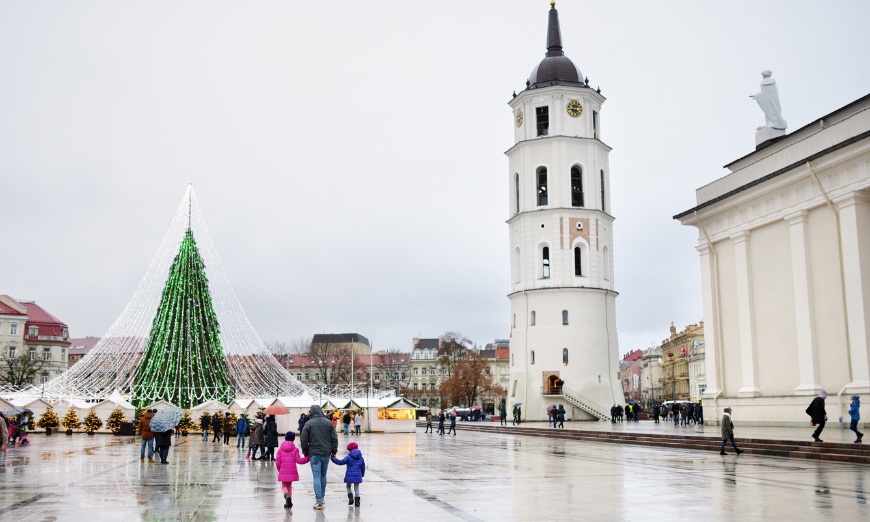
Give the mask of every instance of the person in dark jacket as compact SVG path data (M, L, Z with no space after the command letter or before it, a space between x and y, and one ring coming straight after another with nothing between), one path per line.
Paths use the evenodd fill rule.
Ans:
M306 423L300 437L303 455L310 458L316 502L313 506L315 510L322 510L324 501L327 479L327 469L331 457L336 455L338 447L338 440L335 428L331 421L324 416L320 405L315 404L310 407L310 418Z
M564 428L564 423L566 412L562 404L560 404L557 411L556 412L557 416L557 420L560 428Z
M451 434L451 430L455 436L456 434L456 417L455 413L450 415L449 424L449 428L446 434Z
M442 411L439 415L438 420L438 426L437 433L442 435L445 433L444 428L445 419L445 415Z
M213 442L220 442L222 431L222 423L220 415L217 412L212 418L211 422L214 435Z
M204 413L200 419L200 423L203 434L204 441L207 442L208 438L209 428L211 424L211 419L208 413Z
M347 436L349 435L350 426L351 420L351 416L349 412L345 411L341 418L342 422L343 430L343 434Z
M268 415L264 425L264 431L266 451L263 457L263 460L268 460L275 461L275 450L278 446L278 430L276 421L274 415Z
M160 464L168 464L167 458L169 449L171 445L173 430L171 429L164 432L155 433L155 439L156 439L158 455L160 456L161 460Z
M237 443L237 450L240 446L243 450L245 447L245 438L247 434L248 430L248 425L246 417L239 417L236 423Z
M500 419L500 425L507 425L507 418L506 420L507 415L506 404L503 402L500 407L499 413Z
M145 457L145 450L147 445L148 455L148 460L153 463L154 443L155 436L150 427L150 422L154 415L153 411L149 409L142 417L139 422L138 428L141 438L140 461L144 461Z
M346 484L348 499L348 505L353 505L360 508L360 493L359 488L365 474L365 462L356 442L352 442L347 445L349 453L344 459L338 459L333 455L330 460L337 465L347 465L344 481ZM350 490L353 484L353 492Z
M812 421L817 427L812 436L816 442L823 442L819 437L825 425L827 418L825 408L825 398L827 397L827 393L825 390L821 390L819 394L811 403L806 410L806 413L810 416Z
M226 412L222 424L222 429L224 444L225 446L229 446L229 442L230 436L234 428L234 426L230 416L231 414L230 412Z
M263 419L257 418L254 423L251 432L249 447L249 452L250 450L252 460L260 460L257 456L258 449L260 449L263 456L265 456L265 438L264 434Z
M654 420L654 423L659 423L660 410L660 406L658 405L654 405L652 411L653 416Z
M851 397L850 407L848 411L850 418L850 429L856 434L857 438L853 443L862 443L863 433L858 431L857 426L858 422L860 419L860 399L858 395L855 395Z
M741 454L744 451L737 448L734 438L733 425L731 418L731 408L726 406L721 422L721 427L722 443L720 449L720 455L726 455L725 448L726 443L730 440L731 444L737 455Z
M298 422L298 433L302 434L301 433L304 427L304 426L308 419L307 415L305 413L301 413Z

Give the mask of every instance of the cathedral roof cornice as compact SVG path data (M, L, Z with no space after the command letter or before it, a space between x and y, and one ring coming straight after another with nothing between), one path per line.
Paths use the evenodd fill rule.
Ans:
M523 144L527 144L536 142L551 141L558 141L562 140L567 141L584 141L595 142L606 148L607 152L611 152L612 148L597 138L590 138L574 136L560 135L549 135L547 136L542 136L520 141L519 141L503 153L507 155Z

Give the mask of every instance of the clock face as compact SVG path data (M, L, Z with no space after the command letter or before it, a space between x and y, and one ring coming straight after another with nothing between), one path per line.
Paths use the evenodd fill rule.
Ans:
M566 108L568 114L573 117L579 117L582 113L583 108L579 101L575 100L571 100L568 104Z
M516 127L520 127L522 125L523 121L523 114L522 110L517 110L515 116L515 123Z

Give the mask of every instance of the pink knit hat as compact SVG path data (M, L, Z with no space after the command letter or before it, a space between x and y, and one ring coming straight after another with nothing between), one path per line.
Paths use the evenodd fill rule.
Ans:
M350 451L356 449L358 449L358 447L357 443L353 442L350 442L347 446L347 450Z

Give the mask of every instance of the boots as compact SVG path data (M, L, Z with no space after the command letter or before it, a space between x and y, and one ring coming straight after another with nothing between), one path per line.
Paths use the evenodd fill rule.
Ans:
M354 505L354 497L352 493L349 492L347 493L349 501L348 505Z
M293 508L292 507L292 499L289 495L285 493L284 495L285 501L285 506L284 504L285 509Z
M356 496L354 500L354 506L356 507L360 507L360 497Z

